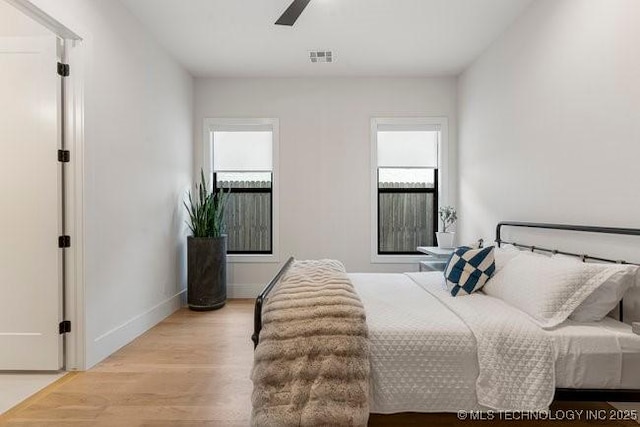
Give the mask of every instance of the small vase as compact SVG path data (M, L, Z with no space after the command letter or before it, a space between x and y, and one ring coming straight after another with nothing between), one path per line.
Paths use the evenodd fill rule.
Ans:
M444 249L449 249L454 248L455 233L453 232L436 232L437 241L438 243L438 247Z

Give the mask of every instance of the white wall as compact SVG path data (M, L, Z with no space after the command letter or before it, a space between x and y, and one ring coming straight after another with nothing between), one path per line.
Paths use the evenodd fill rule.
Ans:
M456 78L410 79L340 78L251 79L196 79L195 91L196 168L202 165L202 135L203 119L207 117L272 117L280 119L280 230L281 262L291 255L300 259L329 257L343 261L349 271L405 271L417 269L413 264L396 265L371 264L370 259L370 121L371 117L445 116L449 118L449 133L451 175L454 179L448 185L455 201ZM277 270L278 264L229 264L230 296L254 296Z
M120 2L109 0L37 0L33 3L83 37L85 86L85 249L86 347L88 368L140 334L180 306L180 292L185 288L185 231L181 199L193 178L193 81L190 75L164 52Z
M640 206L638 168L640 155L640 4L637 0L537 0L459 79L459 173L460 229L463 239L483 238L493 240L495 223L502 219L634 227L640 227ZM619 255L639 262L638 240L623 239L625 248Z
M461 213L460 229L465 238L490 237L497 220L504 219L567 222L640 227L640 200L637 196L639 179L636 173L640 148L640 2L633 0L588 1L584 0L540 0L533 3L508 31L461 76L459 86L459 190Z

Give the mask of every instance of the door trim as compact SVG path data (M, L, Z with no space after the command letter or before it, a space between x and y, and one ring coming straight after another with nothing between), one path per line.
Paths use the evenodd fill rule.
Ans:
M6 0L6 2L10 4L22 12L54 33L54 34L63 39L74 40L81 40L82 38L77 34L54 18L43 11L28 0Z
M64 110L65 148L70 151L70 162L66 164L66 232L72 239L71 247L66 249L66 281L65 292L66 320L71 321L71 332L66 334L65 343L65 367L67 371L86 370L85 297L84 254L84 228L85 217L84 194L84 117L85 105L84 98L85 76L85 44L79 35L32 3L27 0L5 0L10 4L63 39L65 44L64 61L70 65L70 75L65 78ZM55 72L55 64L52 64L52 72Z
M67 165L66 224L68 234L72 236L72 246L67 249L67 283L65 295L66 313L66 320L71 321L71 332L66 335L65 345L66 349L66 370L86 370L85 300L84 255L84 141L84 51L82 41L66 39L65 44L65 55L71 71L65 86L65 127L66 147L70 152L70 161Z

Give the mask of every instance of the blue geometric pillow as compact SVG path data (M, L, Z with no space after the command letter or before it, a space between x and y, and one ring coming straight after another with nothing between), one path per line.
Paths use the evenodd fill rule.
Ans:
M461 247L456 249L449 260L444 273L446 280L452 296L463 295L468 295L482 288L493 274L495 270L494 248L493 246L476 250L468 247Z

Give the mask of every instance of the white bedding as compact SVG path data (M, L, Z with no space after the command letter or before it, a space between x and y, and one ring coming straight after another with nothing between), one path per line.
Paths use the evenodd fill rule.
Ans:
M464 321L447 306L404 274L349 274L365 308L370 335L371 355L371 411L375 413L415 412L448 412L463 409L482 409L486 407L478 403L476 381L479 375L476 338ZM555 362L556 387L581 388L640 388L640 337L632 334L629 327L610 318L596 324L584 324L568 321L559 327L543 332L552 344ZM443 282L442 273L412 273L425 287L432 286L436 291ZM485 399L487 392L483 391L480 402L496 407L496 402Z
M630 326L608 317L601 321L589 323L582 323L570 320L565 321L562 325L546 332L553 338L556 356L556 388L601 388L640 389L640 336L633 334Z
M533 321L531 317L501 300L478 292L462 297L452 297L450 293L444 289L442 274L406 273L410 278L446 306L460 318L475 336L479 373L475 382L478 403L489 408L499 410L547 410L552 401L555 389L554 355L553 342Z
M369 330L371 375L370 411L374 413L419 412L452 412L462 409L480 409L476 400L475 379L479 373L473 334L458 317L436 299L431 297L408 277L402 274L348 274L364 306Z

